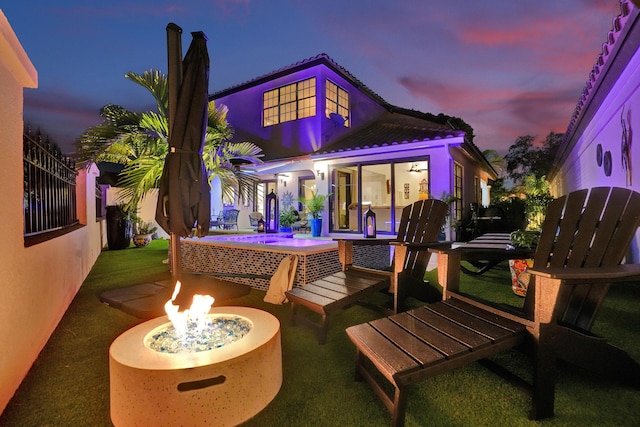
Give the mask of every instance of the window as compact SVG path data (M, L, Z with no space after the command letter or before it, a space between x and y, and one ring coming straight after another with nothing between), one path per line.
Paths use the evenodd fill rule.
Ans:
M326 83L326 117L330 118L332 113L338 114L340 116L344 119L344 126L349 128L349 95L347 91L339 87L331 81L327 80Z
M333 206L332 204L331 229L335 232L361 232L362 215L370 205L376 216L377 231L384 233L396 233L400 221L403 208L417 201L429 198L429 157L409 162L354 165L347 165L339 166L332 170Z
M482 201L482 192L480 179L478 176L474 176L474 196L475 198L474 202L480 204Z
M376 225L377 231L385 231L389 232L393 231L391 227L392 222L391 197L390 189L387 185L391 177L391 165L388 163L362 166L360 171L361 183L361 202L362 208L358 215L360 219L369 206L376 215Z
M315 177L303 177L299 178L298 185L298 194L300 198L308 199L312 197L312 191L316 191ZM297 210L300 212L302 217L306 219L306 207L300 202L298 202Z
M313 116L316 114L316 80L315 77L297 82L268 91L263 94L263 126L266 127L286 122Z
M360 168L356 165L339 167L333 170L332 181L335 183L333 195L333 202L331 220L332 231L350 231L357 232L359 229L359 218L361 210L358 202L359 198L358 185L360 174Z
M265 181L256 183L254 190L255 194L254 201L254 211L259 212L266 216L265 205L265 198L271 191L275 192L277 189L277 181Z
M457 222L462 220L462 213L463 183L463 169L461 165L454 161L454 192L453 196L455 197L454 208L454 213L453 220Z

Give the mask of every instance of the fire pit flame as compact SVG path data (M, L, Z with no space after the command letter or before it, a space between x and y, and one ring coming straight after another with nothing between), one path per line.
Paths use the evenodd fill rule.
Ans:
M180 292L181 282L177 280L171 299L165 303L165 310L170 321L150 332L144 340L146 347L161 353L192 353L212 350L236 342L248 334L252 327L251 321L240 316L208 315L215 298L208 295L194 295L191 307L179 312L179 305L174 304Z
M179 305L173 304L179 294L181 287L181 282L177 280L171 299L167 301L164 307L167 314L179 336L185 336L187 329L187 325L194 321L196 325L197 332L201 332L207 325L207 316L215 299L209 295L201 295L197 294L193 296L193 300L190 308L180 312Z

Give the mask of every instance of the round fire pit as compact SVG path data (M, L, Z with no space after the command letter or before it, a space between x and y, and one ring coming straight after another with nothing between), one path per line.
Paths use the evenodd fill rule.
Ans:
M243 332L237 340L218 347L196 351L168 353L151 348L150 342L171 324L166 316L147 321L126 331L113 342L109 352L111 419L115 426L153 425L226 426L240 424L261 411L277 395L282 383L282 360L279 322L275 317L265 311L244 307L215 307L209 315L214 319L237 319L243 327Z

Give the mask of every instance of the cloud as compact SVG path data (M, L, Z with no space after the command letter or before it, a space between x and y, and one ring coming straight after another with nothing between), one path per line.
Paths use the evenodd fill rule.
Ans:
M43 89L25 90L24 108L25 123L47 135L66 153L71 153L73 142L81 135L84 130L101 122L99 115L99 109L103 106L99 106L89 100L73 96L68 93Z
M464 82L448 83L436 79L414 76L405 76L398 79L398 83L408 91L413 97L426 99L440 108L436 113L441 111L449 115L460 117L472 126L477 136L476 143L480 142L488 148L505 149L519 136L527 134L544 138L550 131L561 133L565 131L579 94L578 88L561 90L536 90L528 91L512 87L493 85L482 86Z
M449 111L458 109L462 106L468 110L472 110L493 109L495 104L502 99L506 99L514 94L507 89L496 87L477 85L472 82L466 83L462 80L453 83L450 81L445 81L429 77L413 75L400 77L397 82L408 91L412 96L427 99L431 102L438 105L445 111Z

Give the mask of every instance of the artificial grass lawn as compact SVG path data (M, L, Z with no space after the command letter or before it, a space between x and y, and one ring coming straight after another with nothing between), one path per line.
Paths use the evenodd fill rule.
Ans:
M104 291L169 277L168 267L161 262L167 257L167 241L159 240L145 248L103 252L54 333L14 397L0 417L0 426L110 426L108 348L115 338L141 320L98 302L98 295ZM406 426L525 426L538 425L561 426L637 426L640 419L640 393L567 366L561 366L556 391L556 414L554 418L538 422L529 421L530 398L524 392L476 363L419 383L411 389L406 420ZM302 326L290 327L290 305L278 306L262 302L264 292L254 290L228 304L257 307L273 314L281 321L283 360L283 384L279 393L266 409L244 424L251 426L388 426L391 416L365 383L353 381L355 350L343 331L348 326L377 318L381 314L356 305L335 314L332 318L326 346L319 346L312 332ZM612 288L593 331L607 337L640 360L640 285L624 284ZM462 276L462 290L482 294L509 304L518 304L522 301L510 292L508 269L499 267L479 277ZM526 377L530 363L522 354L512 351L498 357L501 363ZM428 273L430 281L436 282L435 271Z

